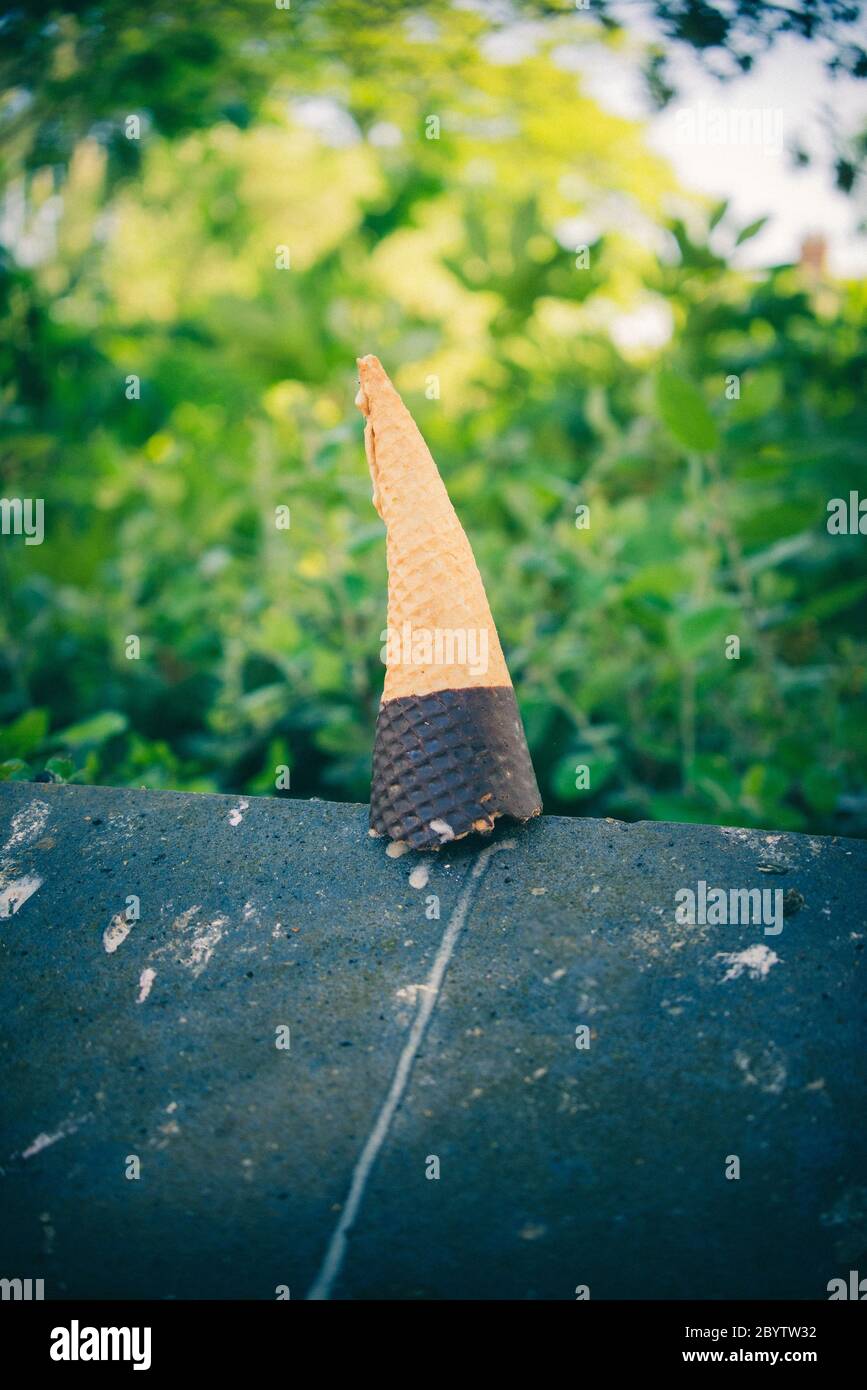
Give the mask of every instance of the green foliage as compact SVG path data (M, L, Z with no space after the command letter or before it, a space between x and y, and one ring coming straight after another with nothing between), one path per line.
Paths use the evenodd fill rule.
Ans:
M671 372L661 372L657 386L657 400L660 416L677 441L688 449L693 449L708 452L718 447L719 438L715 422L700 393L693 384Z
M111 4L67 24L68 51L52 48L52 82L20 109L5 176L19 191L22 223L0 273L3 495L45 498L45 544L0 537L0 775L196 790L275 792L277 768L291 769L291 795L367 800L386 608L385 535L372 509L355 396L355 356L378 352L420 421L475 550L510 664L548 811L849 831L864 829L865 731L864 538L827 535L826 502L865 482L865 288L817 281L795 266L744 275L726 256L757 229L734 226L728 210L677 197L672 172L646 149L640 126L601 111L542 50L516 64L492 62L478 46L484 23L474 10L431 5L435 35L405 25L407 6L292 6L310 42L289 44L276 9L251 47L249 5L184 8L197 59L177 44L179 19L149 29L135 8ZM635 306L672 325L663 348L629 338ZM573 239L557 229L575 217L589 226L590 267L577 269ZM140 108L147 120L136 147L121 134L125 113ZM321 137L310 126L310 109L341 116ZM552 39L573 35L574 14L553 19ZM291 271L275 268L275 247L290 247ZM443 119L438 141L424 135L431 112ZM576 506L590 506L590 528L575 528ZM290 529L276 527L277 507L290 507ZM740 637L740 659L724 655L729 636ZM590 787L576 788L577 766L590 768ZM129 376L140 377L140 399L127 398Z

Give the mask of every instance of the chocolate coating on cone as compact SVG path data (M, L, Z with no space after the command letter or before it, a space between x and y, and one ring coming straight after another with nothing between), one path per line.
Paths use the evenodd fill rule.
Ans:
M435 692L427 695L399 697L381 704L376 728L369 826L379 834L406 841L413 849L432 849L474 831L490 832L497 816L505 815L524 822L541 811L541 801L512 687L487 686Z

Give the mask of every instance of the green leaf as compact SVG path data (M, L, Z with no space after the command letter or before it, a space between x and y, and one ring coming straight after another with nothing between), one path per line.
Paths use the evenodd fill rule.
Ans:
M701 823L707 820L707 807L686 797L663 793L654 793L650 800L652 819L674 823Z
M840 781L837 773L823 767L814 767L804 777L802 783L803 793L811 809L822 815L829 815L835 810L840 789Z
M589 798L599 791L610 778L618 766L617 754L610 750L594 751L584 747L564 756L557 762L550 775L551 790L562 800L576 802ZM589 785L585 787L576 786L578 779L577 770L580 765L589 769Z
M698 389L689 380L667 371L660 374L657 383L657 405L661 419L675 438L687 448L705 452L713 451L718 446L718 433L716 424Z
M836 587L802 605L796 617L799 622L809 619L822 619L847 609L860 600L867 591L867 579L859 579Z
M67 781L71 777L75 770L75 765L72 759L60 756L53 756L46 761L45 770L51 773L56 780L63 782Z
M72 783L86 785L92 785L96 782L100 767L100 757L93 749L86 754L84 766L76 769L68 779Z
M741 795L747 803L754 803L757 809L761 807L771 807L784 796L788 790L789 780L784 772L767 763L753 763L744 773L741 784Z
M19 758L13 758L0 763L0 781L25 781L30 779L32 775L32 770L29 765Z
M673 614L669 621L670 644L678 657L688 660L696 656L713 642L718 644L720 659L724 654L724 638L737 629L737 611L727 604L714 604L690 612Z
M709 230L713 231L725 215L729 207L729 203L728 199L724 199L716 205L711 215L709 223Z
M0 758L26 757L33 753L42 742L48 730L49 720L48 712L41 708L35 708L27 711L0 731Z
M75 748L87 746L98 746L128 729L128 720L125 714L115 711L104 711L89 719L73 725L58 733L53 740L57 745Z
M741 385L741 394L738 406L737 415L739 420L760 418L769 414L776 409L783 395L783 381L779 372L769 367L760 370L747 372L744 376Z
M739 246L748 240L756 236L763 228L769 219L768 216L762 216L742 229L738 235L735 242L735 246Z
M644 564L624 585L620 594L620 598L628 598L650 596L672 600L689 585L690 577L686 567L673 562Z

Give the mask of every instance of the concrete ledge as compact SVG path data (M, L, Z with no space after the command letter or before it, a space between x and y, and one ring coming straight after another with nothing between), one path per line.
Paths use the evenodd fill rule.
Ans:
M828 1281L867 1261L863 949L867 936L867 844L710 827L550 818L497 833L498 851L480 859L480 845L462 843L437 855L388 859L361 806L6 783L0 792L0 945L2 1277L44 1277L47 1297L274 1298L276 1286L346 1298L566 1298L587 1284L592 1298L825 1298ZM783 889L788 916L775 936L761 924L682 926L675 919L675 893L703 881L712 887ZM408 878L423 863L430 883L417 889ZM740 1179L725 1178L729 1155L740 1158ZM291 1048L274 1046L279 1027L290 1028ZM576 1028L587 1027L590 1047L576 1049ZM124 914L132 896L141 914L130 926ZM140 1179L127 1178L129 1156L140 1159Z

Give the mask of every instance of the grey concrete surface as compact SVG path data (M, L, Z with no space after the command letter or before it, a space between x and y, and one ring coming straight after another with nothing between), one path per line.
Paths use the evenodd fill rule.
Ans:
M44 1277L47 1297L274 1298L277 1285L304 1299L331 1257L327 1291L335 1298L573 1299L580 1284L595 1298L827 1298L826 1283L858 1266L867 1275L867 1161L863 964L867 927L867 844L710 827L551 818L497 832L498 850L480 862L480 842L392 860L367 833L366 807L325 803L6 783L0 790L0 1057L2 1072L0 1277ZM787 912L781 933L769 936L762 925L679 925L674 893L701 880L717 887L783 889ZM409 872L425 864L430 883L413 888ZM725 1178L728 1156L740 1158L740 1179ZM139 920L125 920L128 898L139 898ZM290 1028L290 1049L274 1046L281 1026ZM589 1048L575 1048L579 1027L589 1028Z

